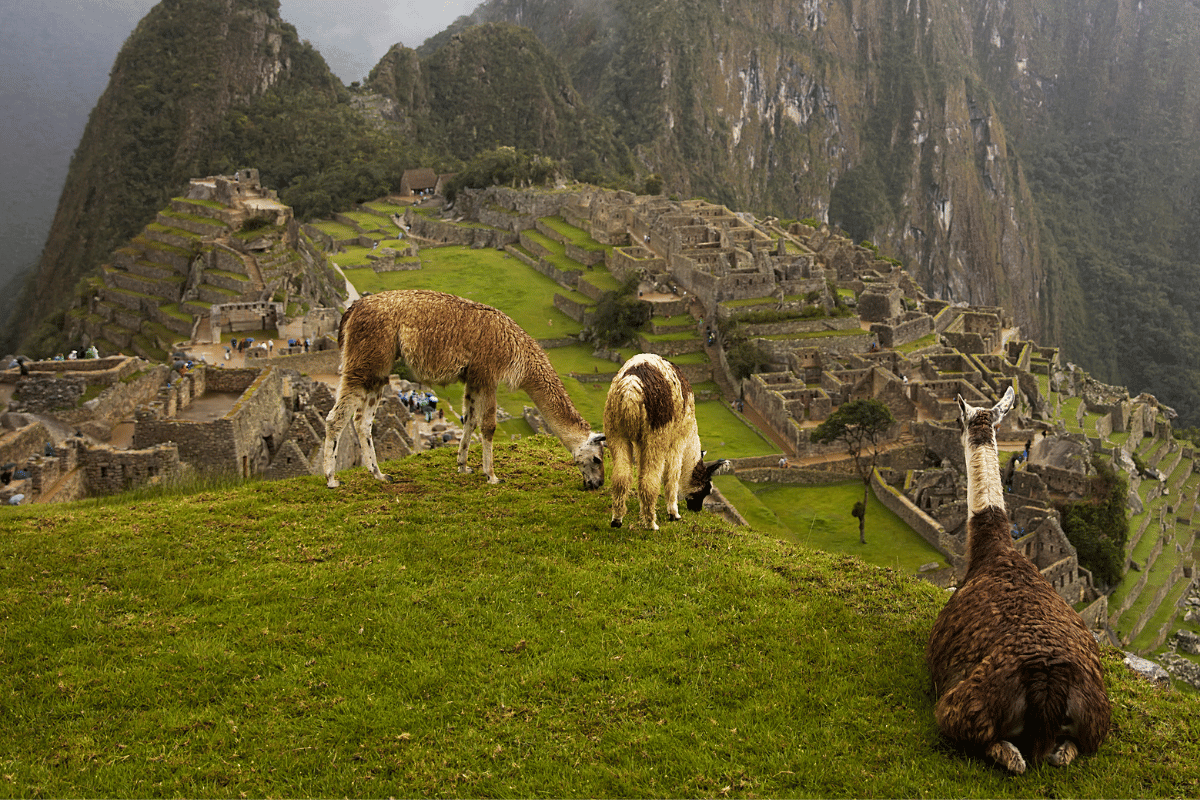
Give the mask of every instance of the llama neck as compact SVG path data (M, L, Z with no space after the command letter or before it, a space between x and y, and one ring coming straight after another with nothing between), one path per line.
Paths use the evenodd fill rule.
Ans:
M968 574L987 563L992 555L1012 547L1010 525L1006 510L1003 485L1000 474L998 453L993 439L991 443L974 445L967 449L968 540L967 544Z
M970 447L967 453L967 492L969 513L973 515L990 506L1005 508L1005 500L996 445L992 443Z
M544 355L526 364L526 371L520 387L533 400L550 430L572 453L587 439L591 432L589 423L581 417L571 401L562 382L549 360Z

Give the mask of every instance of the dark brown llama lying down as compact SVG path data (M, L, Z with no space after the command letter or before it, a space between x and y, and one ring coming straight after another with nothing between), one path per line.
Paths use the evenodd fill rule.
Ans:
M327 419L324 468L329 488L340 485L335 476L337 442L342 431L353 418L365 465L378 480L390 480L378 467L371 431L375 413L396 361L403 360L415 378L422 383L444 385L460 381L464 383L463 434L457 457L459 472L471 472L466 462L472 433L478 427L482 438L482 470L491 484L499 482L493 471L492 442L496 424L496 390L499 382L525 391L537 406L550 430L569 450L582 473L585 487L592 490L604 485L603 434L593 432L572 403L547 356L534 339L507 316L495 308L449 294L426 290L386 291L360 298L343 314L338 335L342 366L336 402Z
M995 431L1005 413L1012 407L1015 397L1012 387L992 409L968 407L959 396L968 482L968 567L966 576L938 616L926 648L926 659L937 698L935 713L941 733L960 749L989 757L1012 773L1023 774L1027 764L1049 763L1065 767L1080 753L1093 753L1105 739L1109 729L1111 708L1103 681L1099 647L1081 618L1022 553L1013 548L1000 473Z
M683 492L689 511L700 511L712 487L711 476L725 464L723 459L705 467L696 421L694 395L686 378L674 365L657 355L641 354L629 359L612 382L605 402L604 425L613 463L612 480L612 527L621 527L631 484L633 465L638 466L640 519L644 527L657 531L656 507L661 485L665 481L668 518L679 520L678 497Z

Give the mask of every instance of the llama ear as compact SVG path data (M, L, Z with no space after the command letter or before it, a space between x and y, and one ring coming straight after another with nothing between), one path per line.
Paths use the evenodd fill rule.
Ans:
M970 415L970 409L961 396L960 394L956 396L956 401L959 408L960 416L963 421L968 420Z
M606 441L606 436L602 433L592 433L585 444L598 444L603 445Z
M1014 389L1010 384L1004 395L998 403L992 408L992 421L993 425L998 427L1004 416L1011 410L1015 403L1016 397Z
M731 463L724 459L720 459L707 467L705 471L705 476L706 480L710 480L716 472Z

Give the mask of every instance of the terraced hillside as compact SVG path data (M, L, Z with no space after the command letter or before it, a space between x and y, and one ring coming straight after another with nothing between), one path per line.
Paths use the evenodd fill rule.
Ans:
M256 302L271 299L285 303L290 314L301 315L315 305L336 305L338 300L336 275L329 271L323 255L299 228L289 209L260 186L252 170L235 179L219 177L193 181L187 194L173 199L142 232L114 252L111 262L102 266L99 277L87 279L78 288L78 303L67 315L67 325L74 339L86 339L105 354L124 352L162 361L178 341L192 339L215 305Z
M1154 435L1131 441L1128 432L1110 433L1107 415L1090 411L1082 399L1051 391L1046 381L1046 396L1068 432L1086 435L1094 450L1119 457L1122 452L1138 466L1130 471L1129 536L1125 553L1125 575L1109 595L1108 622L1110 631L1123 647L1146 656L1161 652L1174 631L1183 628L1200 632L1198 624L1184 621L1182 604L1192 583L1198 548L1195 525L1200 494L1200 473L1196 469L1196 452L1190 443L1175 440L1168 425L1156 426Z

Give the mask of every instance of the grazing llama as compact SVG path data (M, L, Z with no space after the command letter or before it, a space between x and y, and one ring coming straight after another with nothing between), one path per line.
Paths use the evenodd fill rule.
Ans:
M1025 556L1013 548L1000 473L995 431L1005 413L1012 407L1015 395L1011 387L992 409L969 407L959 398L968 483L968 567L966 575L937 618L925 652L937 699L935 715L942 734L959 748L989 757L1012 773L1023 774L1027 763L1067 766L1079 753L1093 753L1105 739L1109 728L1111 707L1104 688L1099 647L1081 618Z
M441 385L462 381L465 385L463 408L463 433L457 456L458 470L468 474L467 458L472 432L478 427L482 437L482 470L491 484L500 482L493 472L492 442L496 424L496 390L499 382L524 390L539 408L549 429L567 447L582 472L585 488L594 489L604 485L603 434L593 432L572 403L548 358L534 339L507 316L495 308L449 294L427 290L386 291L358 299L343 315L339 331L342 368L336 403L327 418L324 470L330 489L340 485L335 476L337 442L344 427L354 418L364 464L379 481L391 480L378 467L371 434L374 415L395 362L402 359L419 382Z
M661 484L665 481L668 517L673 521L679 520L678 499L680 491L685 493L688 510L699 511L712 488L711 476L727 462L720 460L706 467L703 461L695 414L695 400L689 383L674 365L657 355L640 354L627 361L610 386L604 409L604 425L613 463L612 476L612 527L621 527L631 483L634 462L638 465L639 481L640 521L647 529L656 530L656 506Z

